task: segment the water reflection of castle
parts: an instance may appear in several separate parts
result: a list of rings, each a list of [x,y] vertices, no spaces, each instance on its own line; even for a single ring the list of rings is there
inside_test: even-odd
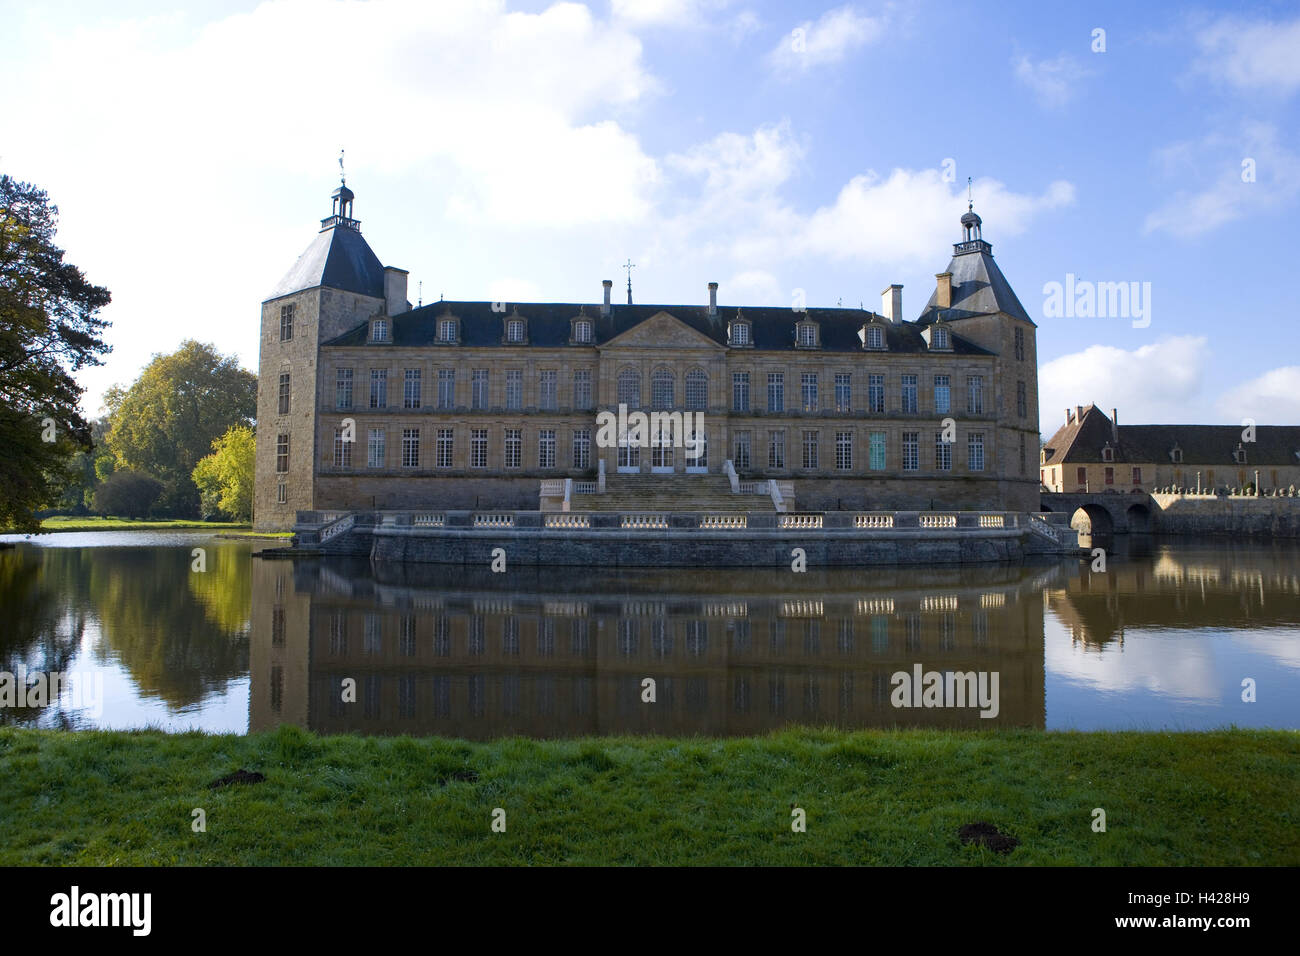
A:
[[[1152,551],[1144,547],[1130,556],[1141,560],[1112,562],[1106,572],[1093,572],[1085,560],[1044,592],[1045,606],[1067,627],[1075,644],[1099,648],[1114,642],[1122,646],[1126,629],[1192,628],[1257,629],[1276,626],[1295,627],[1300,621],[1300,553],[1290,546],[1264,547],[1256,544],[1241,548],[1227,541],[1216,541],[1212,549],[1192,550],[1184,546],[1163,546]]]
[[[901,724],[950,727],[1045,726],[1042,579],[1059,572],[1008,567],[836,573],[747,572],[719,587],[718,576],[678,571],[576,576],[534,569],[503,576],[435,566],[376,568],[366,562],[253,562],[250,731],[291,723],[328,733],[432,734],[480,739],[513,734],[541,737],[636,733],[733,735],[759,733],[793,723],[858,728]],[[996,719],[980,719],[976,708],[897,710],[890,705],[890,676],[919,662],[934,671],[999,671],[1001,711]],[[657,702],[642,703],[642,679],[656,680]],[[356,680],[356,702],[342,702],[343,679]]]

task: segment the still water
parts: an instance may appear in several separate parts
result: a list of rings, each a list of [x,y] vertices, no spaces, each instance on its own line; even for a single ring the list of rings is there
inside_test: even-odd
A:
[[[269,543],[227,540],[200,533],[49,534],[0,553],[0,674],[69,674],[57,700],[30,696],[0,709],[0,722],[50,727],[154,728],[243,733],[290,723],[327,733],[434,734],[481,739],[511,734],[540,737],[629,733],[733,735],[762,732],[785,725],[1186,729],[1300,726],[1300,545],[1185,542],[1135,536],[1117,539],[1104,574],[1075,559],[1015,567],[922,568],[825,572],[514,569],[505,574],[437,566],[371,566],[363,560],[278,561],[251,557]],[[896,675],[974,674],[997,694],[990,706],[895,706]],[[1246,680],[1254,682],[1256,701],[1242,701]],[[194,548],[204,549],[204,569],[195,571]],[[647,677],[654,681],[655,702],[645,702]]]

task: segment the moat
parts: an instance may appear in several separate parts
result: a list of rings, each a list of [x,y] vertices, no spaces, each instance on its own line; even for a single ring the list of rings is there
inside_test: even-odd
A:
[[[514,568],[503,574],[439,565],[381,565],[343,556],[291,562],[252,559],[267,543],[220,539],[205,533],[50,534],[0,553],[0,673],[70,674],[61,699],[0,708],[0,722],[32,726],[188,729],[241,733],[292,723],[325,733],[432,734],[482,739],[511,734],[539,737],[632,733],[737,735],[802,724],[857,728],[902,726],[1077,729],[1200,729],[1222,726],[1296,728],[1300,681],[1300,545],[1199,542],[1134,535],[1115,539],[1105,572],[1093,571],[1089,560],[1047,558],[1016,565],[825,571]],[[996,674],[997,707],[896,705],[897,674]],[[646,679],[654,681],[654,703],[645,701]],[[1254,687],[1254,701],[1243,701],[1243,681]]]

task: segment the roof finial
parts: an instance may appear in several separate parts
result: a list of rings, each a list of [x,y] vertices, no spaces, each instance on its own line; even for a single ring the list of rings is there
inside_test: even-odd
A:
[[[968,176],[968,211],[973,211],[972,186],[972,178]]]
[[[631,271],[636,265],[630,262],[630,257],[622,267],[626,270],[628,275],[627,282],[627,304],[632,306],[633,302],[632,298]]]
[[[345,150],[341,147],[338,161],[340,168],[341,184],[346,186],[346,178],[344,166],[344,156]]]

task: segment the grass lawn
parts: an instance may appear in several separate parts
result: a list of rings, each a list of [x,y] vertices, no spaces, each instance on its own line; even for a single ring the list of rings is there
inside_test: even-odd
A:
[[[0,728],[0,864],[934,864],[1033,865],[1300,864],[1300,734],[1283,731],[1152,733],[865,731],[788,730],[770,736],[728,739],[598,738],[574,741],[502,740],[484,744],[436,738],[322,737],[287,727],[249,737],[147,732],[59,732]],[[1006,856],[958,840],[960,826],[987,821],[1021,843]],[[265,774],[265,782],[210,789],[207,784],[240,768]],[[807,811],[807,832],[791,832],[791,804]],[[1105,809],[1107,832],[1092,832],[1092,810]],[[494,807],[506,812],[506,833],[491,832]],[[192,832],[192,809],[205,810],[207,832]]]
[[[252,529],[249,523],[203,521],[199,520],[141,520],[122,518],[103,518],[95,516],[55,516],[42,520],[42,531],[49,532],[120,531],[127,530],[170,530],[185,529],[230,531]]]

